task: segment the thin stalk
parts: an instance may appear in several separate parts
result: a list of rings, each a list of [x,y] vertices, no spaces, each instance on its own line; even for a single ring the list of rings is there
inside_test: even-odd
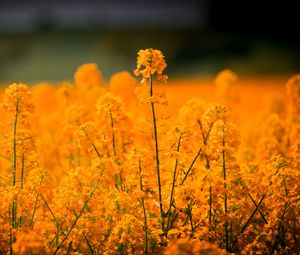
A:
[[[121,249],[120,253],[121,251],[121,255],[124,255],[127,247],[127,243],[129,242],[127,242],[123,245],[122,245]]]
[[[206,145],[205,136],[203,131],[203,127],[201,122],[198,118],[197,122],[200,128],[200,130],[204,144]]]
[[[224,210],[227,218],[228,209],[227,206],[227,193],[226,195],[227,190],[226,173],[225,153],[225,141],[224,130],[223,128],[222,147],[223,145],[222,156],[222,166],[223,170],[224,186],[225,191],[224,198]],[[226,251],[229,251],[229,240],[228,225],[228,221],[226,218],[226,221],[224,225],[225,233],[225,239]]]
[[[209,191],[209,222],[210,230],[212,227],[212,187],[210,182]],[[206,146],[207,144],[207,139],[205,137],[205,133],[204,135],[202,123],[199,119],[197,121],[199,125],[200,131],[202,135],[203,144]],[[206,161],[206,166],[205,166],[207,170],[211,171],[210,168],[210,164],[209,159],[206,153],[204,154]]]
[[[288,190],[286,182],[286,177],[285,176],[281,177],[283,178],[283,180],[285,191],[286,197],[288,194]]]
[[[172,217],[171,221],[170,222],[170,226],[173,226],[174,223],[178,217],[179,214],[180,213],[175,211],[175,213]]]
[[[145,241],[145,255],[148,255],[148,228],[147,217],[145,204],[144,197],[141,198],[142,209],[143,208],[144,221],[144,225]],[[140,190],[143,191],[142,175],[141,160],[139,160],[139,167],[140,183]]]
[[[69,167],[72,168],[73,166],[74,159],[75,157],[73,151],[74,150],[71,150],[69,156]],[[69,144],[72,149],[73,147],[73,140],[71,137],[69,140]]]
[[[235,246],[240,236],[246,229],[249,225],[250,222],[256,213],[259,209],[259,208],[267,194],[267,192],[266,192],[261,199],[257,205],[255,209],[247,220],[246,223],[245,223],[240,231],[239,235],[235,240],[232,245],[231,249],[232,251]]]
[[[12,226],[10,226],[10,255],[13,255],[13,248],[12,250],[13,239]],[[8,214],[10,222],[12,217],[11,216],[11,211],[9,207]]]
[[[81,147],[77,146],[77,166],[80,166],[81,164],[81,153],[80,148]]]
[[[88,203],[90,199],[91,198],[98,187],[98,185],[100,181],[100,179],[99,179],[96,184],[92,191],[91,192],[89,196],[86,200],[78,215],[76,217],[71,226],[69,230],[62,240],[58,245],[53,255],[56,255],[59,250],[60,250],[64,243],[65,242],[72,231],[73,229],[76,225],[79,219],[82,215],[87,206]]]
[[[192,216],[192,211],[190,211],[189,216],[190,216],[189,219],[190,217],[190,222],[192,233],[191,238],[193,236],[194,232],[194,226]]]
[[[25,165],[25,155],[23,151],[22,156],[21,161],[22,159],[21,166],[21,189],[23,189],[24,185],[24,179]]]
[[[259,202],[256,206],[255,210],[252,213],[246,222],[243,226],[238,236],[234,241],[231,247],[231,249],[232,251],[235,246],[242,233],[245,231],[249,224],[252,219],[257,211],[258,211],[261,204],[266,196],[268,192],[268,189],[265,194],[263,196]],[[272,177],[273,177],[278,174],[280,169],[285,165],[285,161],[281,162],[277,165],[275,172],[270,178],[268,188],[272,185]]]
[[[193,167],[202,150],[202,147],[200,148],[199,149],[190,166],[185,174],[185,175],[181,183],[181,187],[183,185],[188,176],[188,175]]]
[[[211,230],[212,227],[212,187],[210,183],[209,192],[209,224]]]
[[[267,225],[268,223],[268,222],[265,217],[263,213],[262,213],[260,209],[258,209],[259,212],[263,220]],[[250,198],[256,207],[257,207],[257,204],[253,198],[250,194],[248,194]]]
[[[47,201],[43,196],[41,193],[40,195],[44,202],[47,208],[52,216],[58,230],[62,232],[64,235],[64,232],[61,226],[61,224],[59,224],[59,223],[50,207],[49,206],[48,202]]]
[[[160,173],[160,164],[159,155],[158,136],[156,119],[154,102],[151,101],[151,105],[152,117],[154,134],[155,146],[155,156],[156,168],[157,176],[158,190],[159,202],[159,206],[161,218],[161,226],[163,232],[164,230],[164,215],[162,203],[162,189]],[[150,96],[152,99],[153,93],[153,85],[152,76],[151,74],[149,78],[150,88]]]
[[[37,207],[38,198],[40,194],[38,193],[35,200],[34,205],[34,207],[32,215],[30,222],[30,225],[28,225],[32,228],[33,228],[34,222],[34,218]]]
[[[11,159],[5,156],[1,155],[0,156],[0,157],[9,161],[11,161]]]
[[[72,249],[72,241],[69,242],[71,243],[69,243],[66,255],[69,255]]]
[[[101,156],[97,148],[94,143],[90,141],[94,150],[99,158],[100,156],[101,158]],[[89,140],[89,138],[88,133],[86,131],[82,126],[82,129]]]
[[[122,148],[124,153],[127,153],[126,146],[126,145],[124,141],[124,137],[122,134]]]
[[[14,187],[16,185],[16,181],[17,163],[17,126],[18,122],[19,106],[19,100],[18,98],[16,105],[15,115],[13,129],[13,176],[12,181]]]
[[[196,155],[190,165],[181,183],[181,187],[182,186],[187,178],[195,163],[197,159],[200,155],[202,150],[202,147],[200,147]],[[212,129],[213,123],[210,125],[210,127],[206,136],[205,137],[204,142],[205,140],[205,144],[206,142],[209,137],[211,129]]]
[[[17,202],[16,195],[14,195],[14,198],[12,202],[11,209],[11,215],[10,212],[10,208],[9,211],[9,217],[11,221],[10,226],[10,254],[12,255],[13,253],[12,245],[15,240],[14,235],[12,230],[16,228],[17,222],[16,224],[17,215],[16,204]]]
[[[274,254],[274,253],[276,249],[279,244],[281,245],[284,250],[286,246],[285,240],[284,242],[285,234],[287,232],[287,228],[284,228],[283,222],[286,210],[287,202],[285,202],[284,206],[284,210],[281,218],[281,222],[278,228],[278,233],[276,237],[272,246],[272,248],[269,254],[270,255]],[[285,190],[285,195],[288,195],[288,191],[286,183],[286,177],[284,176],[282,176]],[[282,234],[279,233],[282,232]]]
[[[17,221],[16,223],[17,215],[17,210],[16,206],[17,208],[16,204],[17,202],[16,195],[15,195],[13,200],[12,203],[12,223],[11,221],[12,228],[16,228],[17,226]]]
[[[282,235],[278,235],[278,240],[275,240],[271,250],[268,255],[273,255],[276,249],[280,242],[282,242],[282,239],[287,231],[287,229],[284,229]]]
[[[116,155],[116,144],[115,140],[114,127],[114,121],[112,115],[111,109],[109,109],[110,117],[111,126],[112,132],[112,137],[113,151],[115,157]]]
[[[171,193],[170,197],[169,206],[167,213],[168,215],[166,231],[165,235],[167,236],[168,232],[171,227],[170,223],[171,215],[171,208],[173,203],[173,199],[175,187],[177,171],[178,161],[178,157],[176,157],[174,168],[173,174],[172,185]],[[177,152],[179,152],[181,143],[181,135],[180,135],[177,146]]]
[[[13,239],[12,228],[10,228],[10,255],[13,255],[13,247],[12,249]]]
[[[182,226],[183,227],[187,224],[188,220],[189,219],[190,219],[191,227],[192,227],[192,231],[194,231],[193,227],[192,218],[192,209],[195,203],[196,202],[191,202],[188,206],[188,208],[186,210],[186,215],[183,223]],[[181,235],[181,234],[180,232],[177,237],[178,239]]]
[[[55,222],[57,221],[57,220],[53,212],[49,206],[47,201],[42,194],[41,197],[43,200],[45,204],[52,216]]]
[[[84,233],[84,236],[85,240],[88,245],[89,249],[91,253],[91,255],[94,255],[94,251],[92,245],[91,245],[89,240],[88,239]]]

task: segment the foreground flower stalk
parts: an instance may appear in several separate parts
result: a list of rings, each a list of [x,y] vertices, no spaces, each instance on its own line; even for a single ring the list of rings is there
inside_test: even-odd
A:
[[[153,90],[153,85],[154,75],[156,74],[158,80],[166,81],[168,77],[162,74],[167,65],[161,52],[161,51],[155,49],[149,48],[151,49],[141,50],[138,53],[137,64],[137,68],[135,71],[135,75],[142,75],[143,79],[142,81],[145,82],[147,78],[149,81],[149,89],[150,99],[152,118],[153,128],[155,147],[155,160],[157,177],[159,206],[161,219],[161,228],[164,234],[165,232],[165,228],[164,224],[165,218],[165,214],[163,210],[162,193],[161,174],[160,165],[159,146],[157,124],[156,116],[155,111],[155,105],[153,99],[154,95]]]

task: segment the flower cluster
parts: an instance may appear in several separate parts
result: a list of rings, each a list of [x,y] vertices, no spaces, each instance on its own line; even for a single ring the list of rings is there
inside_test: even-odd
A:
[[[155,74],[157,74],[157,79],[159,80],[166,81],[168,77],[162,73],[167,66],[164,57],[161,51],[156,49],[148,48],[150,49],[141,50],[138,52],[137,63],[137,68],[133,71],[136,76],[142,75],[143,79],[147,79],[151,77]]]

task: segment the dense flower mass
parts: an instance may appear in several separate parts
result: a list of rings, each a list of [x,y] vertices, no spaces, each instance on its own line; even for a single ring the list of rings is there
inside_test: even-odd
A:
[[[157,79],[160,80],[165,81],[167,80],[167,76],[162,74],[164,70],[167,66],[164,57],[161,51],[156,49],[148,48],[150,49],[141,50],[138,52],[137,63],[137,67],[134,71],[134,74],[137,76],[141,75],[144,79],[146,79],[155,74],[157,74]]]
[[[273,87],[272,93],[261,84],[249,87],[240,85],[237,75],[228,70],[222,71],[215,81],[215,85],[191,86],[191,82],[183,86],[175,83],[167,88],[157,81],[166,79],[163,73],[166,66],[163,54],[158,50],[148,49],[139,51],[135,74],[142,77],[143,85],[127,72],[114,74],[106,87],[96,64],[86,64],[77,69],[73,83],[62,83],[58,86],[44,83],[31,87],[21,83],[14,83],[0,92],[0,254],[89,254],[110,255],[141,254],[152,255],[275,254],[300,254],[300,137],[300,99],[299,74],[292,77],[285,86]],[[258,93],[262,94],[262,102],[253,103]]]

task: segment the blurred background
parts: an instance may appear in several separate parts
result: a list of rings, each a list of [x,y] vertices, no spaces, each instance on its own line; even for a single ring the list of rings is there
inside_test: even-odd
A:
[[[299,20],[295,1],[288,0],[270,4],[265,1],[251,0],[240,1],[198,0],[171,1],[165,0],[138,1],[132,0],[112,0],[108,1],[96,0],[73,1],[67,0],[37,1],[8,0],[0,2],[0,83],[19,82],[33,83],[43,81],[55,82],[65,80],[71,80],[77,67],[82,64],[92,62],[97,63],[106,81],[115,72],[126,70],[130,72],[135,68],[136,52],[140,49],[151,47],[161,49],[166,57],[168,65],[167,74],[172,78],[184,78],[213,77],[222,69],[229,68],[243,76],[282,76],[287,77],[300,71],[300,51]]]

